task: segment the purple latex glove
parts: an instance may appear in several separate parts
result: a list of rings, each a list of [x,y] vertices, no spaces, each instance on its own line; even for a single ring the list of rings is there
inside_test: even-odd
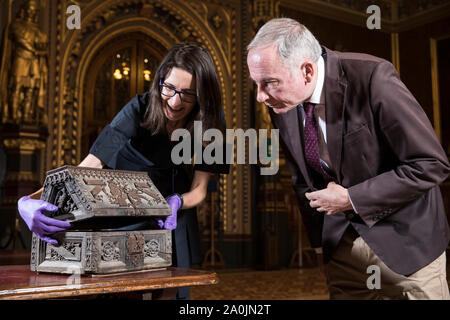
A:
[[[50,218],[46,216],[41,212],[42,210],[49,211],[57,211],[58,207],[50,203],[43,200],[38,200],[32,199],[27,196],[21,197],[18,202],[18,208],[20,215],[27,225],[29,229],[37,235],[40,239],[53,245],[57,245],[58,241],[49,236],[58,231],[63,231],[71,227],[70,223]]]
[[[172,211],[172,215],[168,216],[165,221],[158,219],[158,224],[160,228],[163,228],[168,230],[172,230],[176,229],[177,223],[177,212],[181,207],[183,202],[179,195],[175,194],[168,197],[166,200],[169,205],[170,206]]]

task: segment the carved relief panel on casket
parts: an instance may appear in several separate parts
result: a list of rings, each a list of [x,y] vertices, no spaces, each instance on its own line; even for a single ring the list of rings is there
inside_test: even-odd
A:
[[[65,166],[48,172],[44,184],[44,188],[41,198],[58,206],[60,210],[51,217],[69,221],[80,221],[88,218],[106,216],[166,216],[171,214],[170,208],[151,180],[146,172],[140,172],[100,169],[69,166]]]

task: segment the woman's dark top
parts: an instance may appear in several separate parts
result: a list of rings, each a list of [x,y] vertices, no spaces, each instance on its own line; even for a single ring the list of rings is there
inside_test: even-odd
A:
[[[193,165],[189,164],[173,165],[171,158],[171,150],[179,141],[172,142],[166,132],[154,135],[148,130],[140,126],[148,103],[148,93],[136,96],[129,102],[124,107],[115,117],[110,124],[104,128],[90,149],[90,153],[100,159],[107,167],[112,169],[148,172],[150,178],[164,197],[177,193],[181,194],[190,191],[194,170],[216,173],[229,173],[229,165],[223,164],[197,164]],[[177,227],[174,233],[174,265],[185,268],[189,268],[191,263],[197,263],[201,262],[200,249],[200,244],[196,210],[192,209],[178,211]],[[224,124],[223,110],[222,119]]]

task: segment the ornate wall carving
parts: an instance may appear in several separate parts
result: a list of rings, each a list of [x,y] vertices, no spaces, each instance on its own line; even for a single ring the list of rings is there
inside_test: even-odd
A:
[[[15,18],[5,28],[2,50],[0,72],[0,89],[1,123],[47,125],[47,86],[48,72],[47,57],[48,41],[47,36],[41,29],[39,23],[39,16],[40,10],[39,3],[35,0],[28,0],[22,4]]]

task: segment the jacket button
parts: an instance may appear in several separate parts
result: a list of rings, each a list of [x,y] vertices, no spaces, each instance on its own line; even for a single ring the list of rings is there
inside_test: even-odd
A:
[[[354,213],[349,213],[348,215],[347,213],[347,217],[346,215],[347,219],[349,219],[350,220],[354,218],[355,214],[354,216]]]

